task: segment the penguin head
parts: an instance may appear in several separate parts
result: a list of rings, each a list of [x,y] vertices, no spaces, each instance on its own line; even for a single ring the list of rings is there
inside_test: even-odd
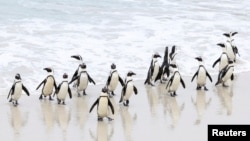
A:
[[[82,61],[82,59],[81,55],[72,55],[71,58],[74,58],[80,61]]]
[[[48,67],[43,69],[45,70],[49,73],[53,72],[52,68]]]
[[[194,58],[200,62],[202,62],[203,61],[201,56]]]
[[[109,92],[108,91],[108,88],[106,86],[102,88],[102,92],[105,93]]]
[[[18,72],[15,76],[16,81],[17,80],[21,80],[21,77],[19,73]]]
[[[87,67],[85,63],[81,63],[83,64],[80,64],[80,68],[82,69],[86,69],[86,67]]]
[[[63,75],[63,79],[67,79],[68,77],[67,73],[64,73]]]
[[[217,45],[223,48],[226,48],[226,45],[223,43],[218,43]]]
[[[157,59],[155,58],[161,58],[161,57],[158,52],[157,52],[153,54],[153,58]]]
[[[127,73],[127,76],[131,76],[136,75],[134,72],[130,71]]]
[[[113,63],[112,62],[111,69],[116,69],[116,65]]]

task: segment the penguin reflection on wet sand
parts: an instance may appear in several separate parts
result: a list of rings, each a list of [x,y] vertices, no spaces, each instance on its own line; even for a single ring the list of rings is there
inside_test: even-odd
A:
[[[80,66],[83,62],[83,60],[81,56],[82,55],[72,55],[71,58],[73,58],[79,61],[79,63],[78,67],[75,71],[71,79],[72,81],[73,79],[73,78],[77,77],[80,73]],[[73,87],[76,87],[76,83],[74,83]]]
[[[108,118],[109,121],[114,120],[108,116],[109,112],[109,106],[111,109],[113,115],[114,113],[114,107],[112,103],[109,98],[108,94],[108,90],[105,86],[103,89],[102,87],[102,91],[100,95],[95,102],[94,102],[89,111],[90,114],[91,112],[96,105],[97,107],[97,109],[98,121],[102,121],[104,117]]]
[[[223,69],[219,72],[218,79],[215,85],[216,86],[220,84],[223,84],[221,85],[225,87],[229,86],[225,83],[229,80],[233,81],[234,79],[234,66],[233,61],[230,60],[228,65]]]
[[[121,85],[124,86],[124,84],[123,80],[118,73],[117,69],[116,71],[116,66],[114,63],[111,65],[111,69],[110,74],[106,83],[107,89],[108,87],[109,95],[109,96],[113,96],[115,95],[114,91],[117,87],[118,82],[120,82]]]
[[[160,58],[162,57],[158,54],[160,53],[156,53],[154,54],[153,54],[149,69],[148,70],[147,78],[146,79],[144,83],[145,84],[151,85],[154,86],[154,84],[156,81],[161,79],[161,71],[160,73],[161,69],[160,66],[158,62],[158,58]]]
[[[119,100],[120,104],[122,101],[124,106],[128,106],[129,104],[129,100],[131,96],[133,93],[137,94],[138,92],[138,91],[134,84],[132,77],[133,75],[137,75],[134,72],[130,71],[127,73],[127,77],[125,79],[125,84],[123,88],[122,89],[120,101]]]
[[[44,71],[45,69],[48,73],[47,77],[40,83],[36,89],[37,90],[39,89],[41,85],[43,85],[42,92],[39,98],[40,100],[44,98],[42,97],[46,97],[49,96],[49,100],[53,100],[52,97],[51,97],[55,87],[55,91],[57,87],[55,79],[53,75],[53,71],[52,68],[47,67],[49,68],[44,68]]]
[[[59,104],[63,103],[61,104],[65,105],[65,99],[68,93],[69,95],[70,100],[72,97],[71,88],[70,90],[69,84],[67,78],[68,80],[68,76],[67,73],[64,73],[63,76],[63,80],[58,86],[55,93],[54,92],[54,96],[56,93],[58,104]]]
[[[28,96],[30,95],[28,89],[23,85],[21,77],[19,73],[18,72],[15,76],[14,84],[12,86],[9,92],[7,99],[11,96],[10,100],[9,101],[9,102],[13,102],[13,105],[16,106],[18,105],[18,101],[20,98],[22,93],[22,89]]]
[[[72,79],[69,83],[70,84],[76,80],[77,80],[76,86],[78,95],[80,98],[80,91],[82,91],[83,95],[87,95],[86,93],[86,89],[89,83],[89,82],[94,84],[95,86],[95,82],[90,76],[86,70],[87,67],[85,63],[81,63],[83,64],[80,64],[79,70],[80,74]]]
[[[207,71],[204,65],[203,64],[203,59],[201,57],[197,57],[194,59],[198,60],[199,64],[199,67],[195,74],[193,76],[191,80],[191,82],[193,81],[196,76],[197,78],[197,88],[195,89],[200,90],[203,86],[204,88],[204,90],[208,90],[205,85],[206,85],[206,77],[207,79],[207,76],[212,83],[212,79],[210,75]]]
[[[176,65],[174,64],[170,64],[171,69],[172,67],[173,73],[168,82],[166,88],[168,92],[169,92],[171,96],[175,96],[177,95],[176,92],[180,84],[182,84],[183,88],[185,88],[185,84],[180,74]]]

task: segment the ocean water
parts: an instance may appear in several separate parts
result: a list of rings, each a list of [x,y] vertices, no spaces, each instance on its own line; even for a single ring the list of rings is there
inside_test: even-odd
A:
[[[250,6],[250,2],[246,0],[239,1],[229,0],[223,0],[219,1],[215,0],[208,1],[202,0],[190,0],[188,1],[180,0],[75,0],[10,0],[10,1],[0,0],[0,84],[1,94],[7,94],[16,73],[20,73],[24,84],[32,91],[36,94],[40,92],[34,90],[47,74],[42,68],[49,67],[53,67],[55,77],[58,84],[62,79],[62,73],[68,73],[71,79],[71,77],[78,66],[78,62],[69,56],[80,54],[87,65],[87,70],[92,78],[99,84],[105,84],[110,70],[111,63],[116,63],[119,74],[124,78],[129,69],[136,73],[135,80],[145,80],[152,54],[157,51],[163,56],[164,51],[166,46],[177,45],[177,51],[176,60],[182,76],[192,76],[197,69],[198,63],[194,58],[198,56],[202,56],[206,67],[209,73],[216,75],[218,72],[218,66],[212,69],[212,64],[221,55],[221,48],[215,44],[226,41],[226,39],[222,34],[226,32],[237,31],[234,42],[237,46],[240,54],[235,65],[235,72],[239,73],[250,70],[250,50],[249,46],[250,32]]]

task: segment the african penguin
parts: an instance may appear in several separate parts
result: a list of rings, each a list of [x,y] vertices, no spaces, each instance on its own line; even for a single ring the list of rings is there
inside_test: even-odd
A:
[[[111,109],[113,115],[114,113],[114,107],[111,102],[108,95],[108,90],[105,86],[103,89],[102,87],[102,91],[100,95],[95,102],[94,102],[89,111],[90,114],[91,112],[96,105],[97,107],[97,109],[98,121],[102,121],[104,117],[108,118],[108,120],[114,120],[108,116],[109,113],[108,112],[109,106]]]
[[[225,67],[227,66],[229,59],[229,58],[226,51],[226,45],[223,43],[218,43],[217,45],[221,47],[222,49],[222,53],[218,59],[214,62],[212,67],[214,68],[217,63],[219,63],[219,71],[220,71]]]
[[[57,97],[58,104],[61,104],[61,102],[64,106],[65,104],[65,99],[68,93],[69,95],[70,100],[72,97],[71,89],[70,89],[68,81],[68,77],[67,73],[64,73],[63,76],[63,80],[58,86],[55,93],[54,92],[54,96],[56,93]]]
[[[124,84],[123,80],[118,73],[118,71],[116,69],[116,65],[113,63],[112,62],[110,74],[106,83],[107,89],[108,87],[109,95],[109,96],[113,95],[113,96],[115,95],[114,91],[116,88],[118,84],[119,81],[121,85],[124,86]]]
[[[23,85],[21,77],[19,73],[18,72],[15,76],[14,84],[12,86],[9,92],[7,99],[11,96],[10,100],[9,101],[9,102],[13,102],[13,105],[16,106],[18,105],[18,101],[20,98],[22,93],[22,89],[28,96],[30,95],[28,89]]]
[[[238,34],[238,32],[231,32],[227,33],[222,34],[228,38],[227,41],[229,44],[227,46],[227,53],[230,59],[234,61],[235,63],[236,61],[236,54],[240,55],[239,54],[238,49],[236,45],[233,44],[234,39],[233,38],[234,35]]]
[[[171,69],[172,67],[173,73],[170,78],[167,84],[166,88],[168,92],[169,92],[171,96],[175,96],[177,95],[176,92],[180,84],[182,84],[183,88],[185,88],[185,84],[180,74],[176,65],[174,64],[170,64]]]
[[[78,67],[75,71],[71,79],[71,80],[76,77],[80,74],[80,70],[79,67],[80,69],[80,64],[84,63],[83,62],[83,60],[81,56],[82,55],[72,55],[71,58],[73,58],[79,61],[79,63]],[[76,87],[76,83],[74,83],[73,87]]]
[[[57,87],[55,79],[53,75],[53,71],[52,68],[48,67],[43,69],[46,70],[48,73],[47,77],[40,83],[36,89],[37,91],[42,84],[43,86],[42,91],[40,96],[39,98],[40,100],[43,99],[43,95],[44,97],[49,96],[49,100],[53,100],[51,96],[54,90],[55,87],[55,91]]]
[[[229,60],[229,62],[227,66],[219,72],[218,79],[215,85],[216,86],[222,83],[222,84],[225,88],[227,86],[226,84],[227,80],[232,80],[230,81],[234,80],[234,65],[232,60]]]
[[[125,79],[125,84],[123,88],[122,87],[121,97],[119,103],[123,102],[124,107],[125,106],[128,106],[129,104],[129,100],[132,94],[133,93],[137,94],[138,92],[138,91],[134,84],[132,77],[133,75],[137,75],[134,72],[130,71],[127,74],[127,75]]]
[[[80,64],[79,70],[80,74],[77,76],[76,76],[73,78],[72,79],[69,83],[70,84],[76,80],[77,80],[76,85],[78,96],[80,96],[80,91],[83,91],[83,95],[86,95],[86,92],[85,92],[89,82],[95,84],[95,81],[91,78],[86,69],[87,67],[85,63],[81,63],[83,64]]]
[[[212,83],[212,79],[210,75],[207,71],[204,65],[203,64],[203,59],[201,57],[197,57],[194,59],[198,60],[199,64],[199,67],[195,74],[193,76],[191,80],[191,82],[193,81],[196,76],[197,78],[197,88],[195,89],[200,90],[203,86],[204,88],[204,90],[208,90],[205,85],[206,85],[206,77],[207,79],[207,76]]]
[[[159,63],[158,62],[158,58],[162,57],[157,53],[154,53],[152,57],[151,63],[150,64],[150,68],[149,66],[147,77],[144,83],[145,84],[151,85],[154,86],[154,83],[158,80],[159,80],[161,76],[160,67]]]

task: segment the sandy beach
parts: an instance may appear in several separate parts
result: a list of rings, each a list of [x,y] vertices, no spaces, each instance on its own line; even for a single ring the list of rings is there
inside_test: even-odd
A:
[[[235,74],[235,79],[230,87],[214,86],[217,76],[213,76],[213,83],[207,82],[208,91],[201,90],[197,91],[195,82],[191,83],[191,77],[183,77],[186,84],[186,89],[180,87],[176,97],[172,97],[165,93],[165,84],[160,84],[154,87],[144,85],[142,81],[136,81],[135,84],[139,91],[138,95],[132,95],[129,108],[118,103],[120,96],[121,87],[119,85],[115,93],[117,94],[111,100],[115,108],[115,115],[111,116],[115,119],[112,121],[105,120],[101,122],[97,122],[96,106],[92,113],[88,113],[90,107],[99,95],[103,85],[90,85],[87,90],[88,96],[77,97],[74,89],[72,88],[74,98],[66,100],[66,105],[58,105],[56,101],[42,100],[38,100],[40,91],[32,91],[31,96],[23,95],[19,101],[19,105],[15,107],[6,100],[7,95],[2,95],[0,101],[1,110],[0,111],[1,119],[0,130],[3,140],[14,141],[41,140],[39,141],[65,140],[63,141],[71,140],[78,141],[82,140],[115,141],[137,141],[142,140],[146,141],[157,140],[162,141],[169,140],[173,141],[186,140],[198,141],[207,140],[207,124],[250,124],[250,117],[249,86],[250,72]]]

